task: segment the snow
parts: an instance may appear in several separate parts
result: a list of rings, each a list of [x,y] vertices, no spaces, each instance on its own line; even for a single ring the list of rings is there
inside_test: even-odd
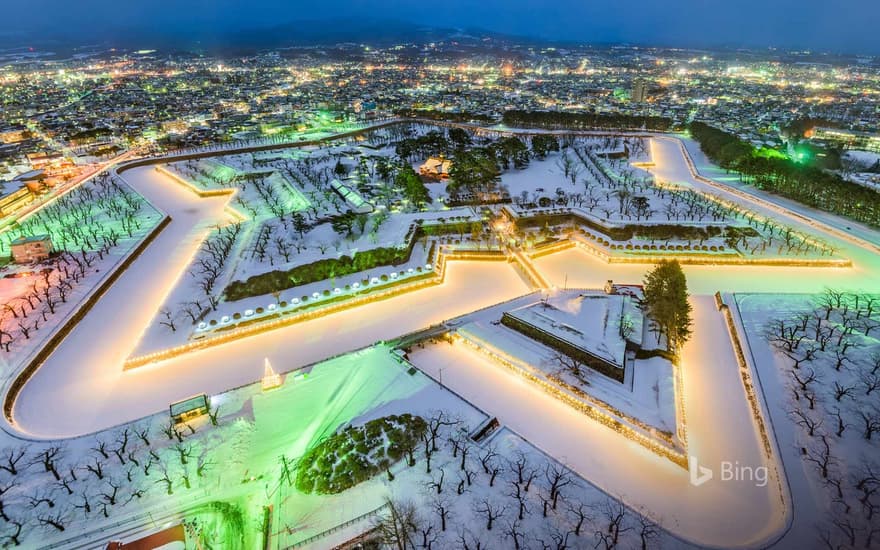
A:
[[[759,487],[745,483],[728,484],[717,480],[698,487],[690,485],[686,471],[609,428],[588,420],[581,414],[546,394],[536,391],[526,382],[507,373],[478,352],[463,344],[440,343],[411,353],[411,361],[438,380],[442,369],[442,382],[471,402],[479,403],[503,424],[604,490],[623,499],[630,507],[664,511],[663,521],[673,532],[695,544],[734,546],[757,545],[773,537],[784,525],[785,510],[781,508],[773,484]],[[717,469],[722,460],[738,460],[740,464],[762,465],[764,461],[753,424],[744,420],[750,415],[744,392],[729,391],[742,386],[721,315],[715,310],[712,298],[696,299],[695,326],[704,329],[685,349],[683,360],[689,453],[699,458],[700,463]]]
[[[599,406],[640,432],[645,424],[672,435],[676,434],[675,401],[672,367],[667,360],[656,357],[644,360],[637,360],[631,365],[625,382],[621,383],[598,374],[590,373],[586,377],[588,386],[570,376],[562,376],[567,382],[578,387],[590,396],[587,404]],[[518,366],[528,371],[536,369],[549,375],[561,370],[554,358],[556,352],[502,325],[496,323],[502,312],[521,303],[522,299],[488,309],[478,315],[466,316],[468,322],[458,325],[458,334],[477,345],[513,358]]]
[[[624,363],[625,342],[620,333],[620,326],[629,297],[619,295],[607,295],[602,292],[583,292],[576,296],[561,293],[550,297],[546,302],[539,302],[507,312],[513,317],[553,334],[622,368]]]
[[[833,535],[839,531],[829,522],[840,518],[841,504],[836,502],[835,490],[825,482],[816,466],[805,459],[802,449],[817,457],[818,436],[825,433],[831,442],[830,480],[841,479],[844,497],[854,504],[850,519],[858,524],[863,510],[857,500],[863,494],[851,488],[863,475],[862,467],[867,463],[876,462],[876,442],[864,440],[862,422],[856,411],[871,410],[872,402],[859,381],[861,373],[869,371],[872,354],[880,348],[876,333],[868,338],[856,331],[846,339],[855,342],[854,351],[848,354],[850,358],[838,372],[834,366],[835,356],[831,351],[840,349],[833,337],[828,347],[828,353],[818,352],[815,360],[806,362],[799,375],[806,379],[806,372],[818,372],[819,380],[814,387],[818,397],[815,411],[808,409],[804,397],[799,404],[791,395],[800,388],[793,380],[792,361],[773,349],[764,332],[775,319],[792,319],[798,314],[815,310],[818,296],[811,294],[759,294],[745,293],[736,295],[736,309],[750,349],[750,356],[756,365],[764,395],[773,397],[767,400],[770,418],[786,472],[794,509],[793,524],[785,541],[788,547],[809,546],[817,540],[819,529],[827,529]],[[816,437],[809,436],[806,427],[796,424],[798,417],[791,412],[798,409],[822,423],[816,430]],[[846,424],[843,434],[837,435],[838,422],[833,413],[839,409]],[[833,391],[838,387],[854,387],[853,393],[836,399]]]
[[[422,328],[487,305],[525,293],[526,287],[516,274],[502,264],[449,263],[445,283],[414,294],[400,296],[258,336],[134,370],[122,371],[122,366],[169,293],[179,281],[210,227],[225,217],[226,197],[199,198],[151,168],[139,168],[125,174],[130,184],[163,211],[171,215],[172,223],[83,319],[22,390],[14,411],[17,427],[32,436],[53,437],[86,433],[135,419],[166,407],[169,403],[199,393],[215,393],[259,379],[266,355],[282,371],[281,356],[294,358],[286,370]],[[84,405],[89,409],[81,414],[68,414]],[[69,369],[69,364],[80,365],[82,369]],[[97,348],[93,342],[108,343]]]
[[[124,174],[131,185],[173,221],[68,336],[23,389],[15,405],[13,430],[34,439],[68,437],[100,430],[164,410],[170,402],[199,393],[216,395],[224,410],[222,430],[204,429],[204,445],[217,445],[228,475],[198,486],[205,499],[263,493],[263,480],[242,488],[240,481],[264,474],[281,451],[294,457],[311,443],[349,422],[361,422],[387,414],[438,409],[469,410],[450,392],[441,392],[424,376],[383,357],[381,346],[338,358],[308,369],[308,377],[294,375],[291,370],[463,315],[454,325],[486,323],[485,312],[469,313],[527,293],[529,288],[505,262],[451,262],[441,285],[129,371],[122,371],[123,360],[138,346],[162,305],[179,287],[202,240],[216,224],[228,221],[227,197],[200,198],[151,168],[142,168]],[[493,437],[502,448],[525,449],[521,437],[635,509],[663,510],[662,523],[676,534],[700,546],[760,546],[776,539],[786,527],[791,513],[782,502],[777,478],[764,485],[715,479],[699,487],[689,484],[688,472],[503,371],[481,354],[465,346],[443,342],[411,350],[410,360],[432,377],[501,422],[505,429]],[[694,338],[683,348],[682,371],[689,454],[717,472],[723,460],[781,471],[762,451],[724,321],[711,296],[716,290],[759,292],[815,292],[826,286],[855,289],[877,286],[880,256],[853,239],[778,211],[775,207],[748,203],[749,207],[786,220],[805,231],[821,233],[855,264],[850,268],[724,266],[685,266],[694,307]],[[608,264],[577,248],[533,260],[541,275],[554,285],[600,289],[609,278],[622,283],[639,283],[649,265]],[[306,524],[310,531],[291,533],[287,543],[334,526],[343,518],[367,512],[381,504],[381,480],[344,500],[290,500],[282,515]],[[653,172],[657,177],[701,189],[709,187],[691,176],[675,140],[652,139]],[[779,419],[779,403],[771,410],[788,476],[795,476],[792,486],[796,522],[811,521],[812,489],[798,481],[791,453],[794,434]],[[284,387],[262,395],[252,386],[220,395],[224,391],[259,379],[266,356],[285,377]],[[766,396],[777,397],[786,391],[766,374],[773,371],[765,357],[756,361]],[[659,394],[636,376],[632,399],[643,404]],[[79,458],[89,455],[90,438],[72,440],[70,454]],[[141,509],[176,508],[158,494]],[[423,480],[406,473],[400,477],[410,495]],[[649,373],[648,378],[669,387],[667,375]],[[876,234],[859,227],[854,232],[878,243]],[[843,221],[824,215],[817,218],[839,228]],[[473,423],[486,416],[473,410],[464,413]],[[161,413],[148,420],[158,426],[164,421]],[[783,543],[795,548],[801,540],[792,537]],[[652,421],[668,423],[668,412]],[[730,200],[748,201],[735,193]],[[70,532],[88,528],[78,524]]]

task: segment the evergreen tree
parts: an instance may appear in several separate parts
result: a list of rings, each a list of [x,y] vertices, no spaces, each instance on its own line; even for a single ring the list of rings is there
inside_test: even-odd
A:
[[[432,201],[429,191],[424,183],[412,167],[408,165],[402,165],[398,170],[395,179],[395,184],[398,190],[417,208],[421,208]]]
[[[647,274],[644,284],[644,299],[643,303],[646,312],[657,324],[661,331],[667,337],[667,351],[676,352],[689,338],[691,334],[691,306],[688,301],[686,277],[680,265],[677,260],[662,260],[654,269]]]

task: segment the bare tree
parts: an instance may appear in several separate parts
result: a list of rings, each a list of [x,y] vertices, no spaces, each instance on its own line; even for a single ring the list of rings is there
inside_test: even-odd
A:
[[[427,482],[428,488],[435,491],[438,495],[442,493],[444,479],[445,477],[445,470],[441,468],[439,471],[439,478],[436,476],[432,477],[431,481]]]
[[[627,508],[619,501],[610,497],[606,497],[604,501],[598,505],[597,510],[606,526],[604,529],[598,530],[595,532],[598,541],[604,545],[606,549],[614,548],[618,545],[621,534],[632,529],[624,523],[627,516]]]
[[[580,501],[569,503],[567,508],[574,524],[574,532],[575,536],[580,536],[584,523],[592,521],[592,517],[588,512],[589,508]]]
[[[7,448],[3,450],[2,455],[0,455],[0,470],[3,470],[14,476],[19,473],[19,464],[30,448],[27,445],[15,448]],[[25,467],[29,464],[25,462],[23,466]]]
[[[439,495],[434,497],[431,502],[431,507],[438,516],[440,520],[441,531],[446,531],[447,526],[447,522],[450,518],[451,514],[450,505],[446,497],[440,496]]]
[[[544,473],[546,481],[549,485],[550,493],[550,498],[552,501],[552,506],[555,511],[557,504],[561,489],[572,483],[572,479],[567,469],[557,464],[553,463],[546,466]]]
[[[23,529],[28,523],[28,519],[21,520],[13,518],[6,521],[7,529],[3,532],[3,536],[5,539],[4,546],[21,546],[21,537]]]
[[[813,463],[820,472],[823,479],[827,479],[829,474],[829,468],[837,462],[832,456],[830,447],[827,436],[821,435],[819,439],[821,443],[808,450],[804,456],[804,460]]]
[[[507,495],[517,500],[518,508],[517,520],[523,521],[525,515],[528,511],[526,495],[522,489],[520,484],[511,480],[510,485],[513,491]]]
[[[508,521],[506,525],[507,527],[505,535],[505,539],[510,539],[513,545],[514,550],[521,550],[526,547],[526,533],[520,528],[519,520],[516,519]]]
[[[389,498],[385,502],[387,513],[382,515],[377,521],[375,525],[376,532],[383,544],[399,550],[405,550],[413,546],[412,538],[418,527],[415,506],[409,501],[395,501]]]
[[[57,469],[57,462],[60,458],[63,452],[63,448],[59,446],[53,446],[44,449],[37,454],[35,461],[42,464],[45,472],[52,474],[56,481],[60,481],[60,475]]]
[[[642,550],[654,547],[654,542],[660,539],[662,532],[656,522],[643,512],[637,511],[638,529]]]
[[[11,479],[8,483],[0,484],[0,516],[4,521],[9,522],[10,520],[6,510],[7,502],[7,493],[11,490],[18,486],[17,482]]]
[[[791,411],[791,415],[795,420],[797,424],[807,430],[809,436],[812,437],[815,435],[815,431],[823,424],[823,420],[816,420],[799,408],[798,408]]]
[[[39,515],[37,518],[38,523],[42,526],[47,528],[51,527],[59,532],[64,532],[66,527],[67,519],[63,513],[59,512],[49,513]]]
[[[860,409],[858,412],[863,424],[863,438],[870,441],[874,432],[880,431],[880,413],[875,409]]]

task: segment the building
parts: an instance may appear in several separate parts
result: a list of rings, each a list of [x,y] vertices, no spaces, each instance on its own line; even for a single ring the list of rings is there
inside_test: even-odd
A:
[[[419,167],[419,172],[422,176],[435,179],[447,179],[452,166],[452,161],[445,159],[442,157],[430,157]]]
[[[25,182],[17,179],[9,182],[0,182],[0,217],[4,217],[12,214],[33,201],[34,196]]]
[[[0,142],[7,144],[12,144],[21,142],[29,138],[30,134],[26,127],[19,125],[15,126],[11,126],[0,128]]]
[[[636,78],[633,82],[632,86],[631,95],[631,101],[641,103],[646,101],[648,97],[648,83],[645,79],[641,78]]]
[[[844,148],[863,150],[880,153],[880,135],[841,129],[820,127],[816,127],[810,136],[812,140],[819,141],[840,146]]]
[[[43,169],[63,163],[65,159],[63,155],[58,152],[41,152],[37,153],[31,153],[27,154],[27,158],[31,165],[32,169],[37,170]]]
[[[23,236],[16,239],[10,244],[13,261],[19,264],[25,264],[43,261],[49,258],[53,251],[52,241],[49,235],[37,235],[33,236]]]

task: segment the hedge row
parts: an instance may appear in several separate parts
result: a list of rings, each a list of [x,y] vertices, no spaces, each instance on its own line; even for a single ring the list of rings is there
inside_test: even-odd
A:
[[[233,301],[245,298],[264,295],[315,282],[343,276],[387,265],[399,265],[406,262],[410,258],[411,247],[405,248],[381,247],[356,253],[351,257],[344,255],[338,258],[327,258],[312,263],[296,266],[286,271],[276,270],[252,276],[244,281],[232,281],[224,291],[226,300]]]

